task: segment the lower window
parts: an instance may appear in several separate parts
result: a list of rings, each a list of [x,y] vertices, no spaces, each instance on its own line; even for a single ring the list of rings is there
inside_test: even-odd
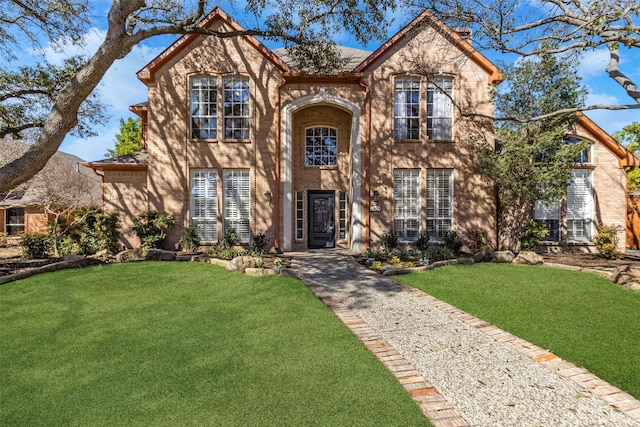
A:
[[[19,233],[24,232],[25,226],[25,213],[24,208],[11,208],[6,210],[5,225],[7,235],[14,235]]]
[[[191,219],[190,224],[197,229],[201,241],[206,242],[218,242],[218,207],[217,184],[217,172],[212,170],[191,170],[191,196],[190,205]]]
[[[416,240],[420,231],[420,170],[394,170],[394,225],[393,227],[395,235],[401,240],[410,241]]]
[[[433,241],[441,241],[447,231],[452,230],[453,224],[453,170],[449,169],[431,169],[427,171],[427,228]]]
[[[234,228],[240,243],[249,243],[251,235],[250,230],[250,178],[248,169],[240,170],[224,170],[224,197],[223,201],[224,207],[224,233],[228,233],[229,229]]]

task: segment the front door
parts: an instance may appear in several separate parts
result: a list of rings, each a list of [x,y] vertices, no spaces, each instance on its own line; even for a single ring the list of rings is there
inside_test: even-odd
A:
[[[335,197],[334,192],[315,192],[310,191],[308,196],[310,218],[309,225],[309,237],[308,248],[331,248],[335,247]]]

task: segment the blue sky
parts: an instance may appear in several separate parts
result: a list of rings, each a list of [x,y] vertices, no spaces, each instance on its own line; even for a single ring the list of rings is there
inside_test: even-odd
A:
[[[111,116],[107,122],[95,129],[99,136],[85,139],[67,136],[62,145],[61,150],[78,156],[88,161],[102,159],[106,150],[114,146],[115,136],[119,129],[119,119],[135,116],[128,110],[129,106],[147,100],[146,86],[137,79],[136,72],[142,68],[178,37],[164,37],[150,40],[136,47],[123,59],[116,61],[107,73],[99,87],[101,97],[108,106],[107,113]],[[586,52],[578,71],[590,92],[586,104],[632,104],[633,102],[619,85],[612,81],[604,71],[608,58],[605,49],[593,52]],[[640,110],[618,111],[597,110],[586,113],[606,131],[611,133],[634,121],[640,122]],[[97,27],[90,30],[86,36],[86,46],[82,49],[82,53],[91,54],[96,51],[105,34],[104,25],[107,11],[111,2],[102,0],[94,3]],[[621,68],[631,76],[636,82],[640,81],[640,50],[623,52]],[[358,46],[347,34],[337,34],[336,43],[348,46],[374,50],[383,42],[374,42],[367,46]],[[68,47],[64,53],[57,53],[49,48],[44,49],[47,59],[53,63],[60,63],[66,54],[79,53],[77,47]],[[255,23],[244,22],[240,13],[241,5],[234,8],[223,5],[224,9],[239,22],[247,27]],[[391,30],[390,35],[397,31],[402,22],[397,22]],[[500,56],[487,54],[490,59],[495,60]]]

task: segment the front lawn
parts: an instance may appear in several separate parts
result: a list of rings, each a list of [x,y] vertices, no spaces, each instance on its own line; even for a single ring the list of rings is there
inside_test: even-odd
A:
[[[505,265],[485,263],[468,266],[451,266],[394,278],[399,281],[423,290],[438,298],[554,353],[566,360],[578,365],[640,399],[640,293],[628,290],[612,284],[607,280],[593,274],[567,271],[548,267]]]
[[[218,267],[197,263],[171,263],[149,262],[113,265],[51,273],[0,286],[0,426],[51,425],[171,425],[429,425],[425,417],[400,384],[299,280],[287,277],[251,277],[227,272]]]

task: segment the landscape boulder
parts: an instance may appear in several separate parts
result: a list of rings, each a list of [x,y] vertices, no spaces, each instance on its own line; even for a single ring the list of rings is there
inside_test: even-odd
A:
[[[492,258],[492,256],[491,252],[482,250],[473,255],[473,259],[474,263],[486,262],[490,262]]]
[[[543,257],[538,254],[534,252],[528,251],[522,251],[517,255],[513,261],[514,264],[533,265],[538,265],[543,264]]]
[[[633,267],[629,265],[625,265],[617,267],[613,274],[612,281],[617,284],[622,285],[640,284],[640,267]]]
[[[163,261],[171,261],[175,260],[175,253],[176,252],[158,249],[148,249],[137,248],[129,250],[123,251],[116,255],[116,262],[130,262],[150,260]]]
[[[492,254],[492,262],[501,263],[510,263],[514,261],[515,255],[510,251],[494,251]]]
[[[233,272],[244,272],[248,268],[255,268],[255,263],[254,259],[250,256],[240,256],[233,259],[227,263],[226,270]]]

